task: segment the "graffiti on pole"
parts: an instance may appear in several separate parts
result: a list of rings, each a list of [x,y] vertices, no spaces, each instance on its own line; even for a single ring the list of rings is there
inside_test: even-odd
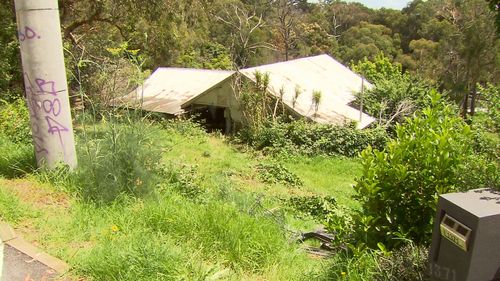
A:
[[[62,111],[62,105],[57,93],[65,91],[56,91],[56,81],[49,81],[39,78],[35,78],[33,84],[32,80],[27,73],[24,73],[26,84],[25,86],[26,90],[28,106],[30,110],[32,131],[36,152],[48,154],[50,153],[47,147],[44,147],[43,137],[45,133],[53,135],[57,135],[61,147],[65,152],[65,146],[62,135],[66,132],[70,132],[69,126],[65,125],[63,120],[58,119]],[[45,122],[46,132],[41,131],[40,126],[40,122]]]
[[[72,127],[72,123],[63,55],[59,21],[56,0],[44,0],[40,2],[33,2],[22,0],[16,0],[16,14],[18,18],[18,37],[20,44],[23,63],[26,99],[30,115],[30,122],[36,156],[39,164],[48,164],[49,168],[55,167],[59,162],[63,162],[72,167],[76,167],[76,159]]]

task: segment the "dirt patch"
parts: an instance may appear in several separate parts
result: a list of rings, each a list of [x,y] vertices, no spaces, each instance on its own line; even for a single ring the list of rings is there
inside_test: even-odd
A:
[[[21,201],[26,203],[39,209],[55,208],[58,209],[68,209],[70,206],[70,199],[68,195],[64,193],[55,191],[44,185],[27,179],[6,180],[0,179],[0,186],[18,197]]]

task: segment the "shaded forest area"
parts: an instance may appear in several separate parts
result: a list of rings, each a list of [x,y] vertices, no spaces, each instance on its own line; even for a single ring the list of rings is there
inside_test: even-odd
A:
[[[340,1],[322,1],[313,4],[303,0],[197,0],[182,1],[162,0],[108,0],[92,1],[60,0],[59,4],[66,51],[67,67],[73,89],[83,90],[88,95],[102,95],[124,91],[130,84],[129,80],[113,79],[113,86],[105,85],[110,76],[131,78],[130,69],[151,70],[159,66],[172,66],[217,69],[232,69],[326,53],[349,65],[367,58],[371,60],[382,54],[416,77],[425,80],[440,90],[448,90],[449,96],[467,109],[473,114],[477,95],[476,84],[499,81],[500,47],[496,27],[498,8],[495,1],[473,0],[462,1],[446,0],[412,1],[403,11],[388,9],[373,10],[358,3],[348,3]],[[0,21],[3,28],[0,32],[0,91],[13,97],[21,95],[22,89],[13,1],[1,1],[0,6]]]

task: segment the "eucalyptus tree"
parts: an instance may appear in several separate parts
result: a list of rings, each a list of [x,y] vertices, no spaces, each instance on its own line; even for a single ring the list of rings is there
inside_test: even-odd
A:
[[[264,49],[271,50],[275,50],[274,45],[268,42],[269,34],[268,24],[262,12],[253,5],[246,5],[238,1],[230,1],[227,3],[219,3],[219,10],[214,13],[214,16],[227,33],[224,44],[231,50],[232,58],[236,68],[243,68],[248,66],[252,58],[256,56]]]

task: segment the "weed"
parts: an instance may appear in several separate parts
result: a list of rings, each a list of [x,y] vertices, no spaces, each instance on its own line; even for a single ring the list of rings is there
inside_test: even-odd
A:
[[[171,235],[179,239],[189,241],[195,244],[197,248],[201,248],[207,254],[214,254],[228,261],[232,267],[255,271],[270,265],[279,257],[280,253],[289,249],[280,228],[272,221],[265,218],[257,218],[240,212],[231,204],[220,202],[212,202],[203,207],[192,203],[184,202],[182,208],[178,207],[180,202],[171,196],[168,200],[163,199],[155,204],[148,204],[141,213],[147,226],[156,231]]]
[[[377,265],[378,269],[374,276],[374,280],[387,281],[418,281],[429,280],[425,273],[426,272],[428,256],[428,250],[426,247],[414,245],[410,240],[406,245],[388,254],[383,254],[379,253],[377,256]]]
[[[183,196],[189,199],[193,200],[197,202],[203,202],[205,198],[203,195],[206,195],[206,191],[201,188],[201,181],[204,179],[199,176],[196,170],[196,166],[183,165],[179,167],[175,165],[171,164],[162,169],[162,178],[164,179],[164,183],[162,184],[164,188],[173,188],[177,192]]]
[[[296,175],[289,170],[279,162],[274,161],[267,163],[261,163],[257,164],[256,168],[259,173],[258,175],[261,180],[266,183],[280,183],[289,186],[295,187],[299,187],[303,185],[302,180]]]
[[[100,203],[108,203],[124,196],[130,196],[141,197],[152,193],[159,182],[161,152],[154,139],[157,128],[146,121],[142,122],[126,119],[121,122],[109,122],[104,121],[96,125],[95,131],[91,132],[83,131],[83,135],[76,140],[80,144],[77,149],[79,160],[78,167],[72,172],[66,167],[60,167],[51,171],[43,171],[38,177],[54,184],[65,186],[69,191],[75,192],[85,201]]]

